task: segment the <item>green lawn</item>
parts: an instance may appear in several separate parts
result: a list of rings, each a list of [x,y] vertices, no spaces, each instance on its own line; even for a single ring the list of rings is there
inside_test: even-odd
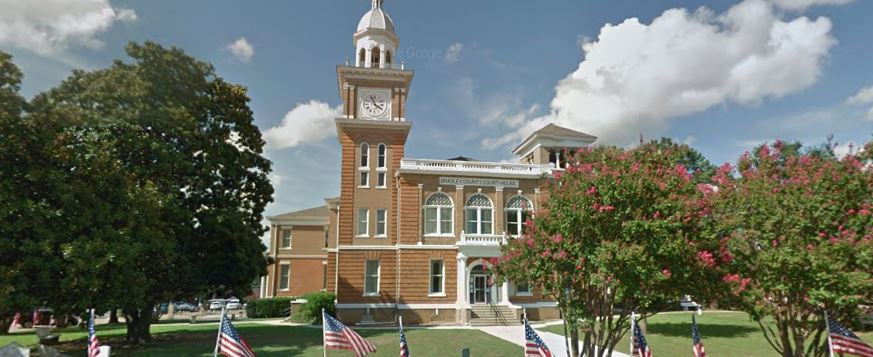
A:
[[[717,356],[770,357],[778,355],[766,341],[756,322],[750,320],[747,314],[736,312],[704,312],[702,316],[697,316],[697,322],[706,351],[708,356],[719,357]],[[648,330],[646,338],[656,356],[691,356],[691,313],[663,313],[648,319]],[[629,340],[626,336],[616,347],[616,351],[629,353]],[[561,325],[545,327],[543,330],[563,335],[563,329]],[[861,338],[868,342],[873,342],[873,333],[858,333]]]
[[[460,355],[461,348],[470,347],[473,356],[510,356],[522,354],[522,348],[476,330],[462,329],[406,329],[406,335],[412,353],[431,356],[447,356]],[[323,356],[321,329],[317,328],[267,325],[260,323],[248,323],[240,322],[235,324],[240,333],[253,347],[258,356]],[[113,356],[211,356],[214,348],[216,324],[199,324],[195,325],[179,324],[177,325],[153,325],[152,330],[156,341],[146,348],[120,349],[113,348]],[[360,334],[374,344],[378,351],[373,356],[397,356],[400,339],[395,329],[384,330],[357,330]],[[62,335],[62,341],[66,341],[64,350],[73,355],[78,355],[84,348],[85,331],[74,329],[66,329]],[[123,339],[124,329],[122,324],[114,326],[98,326],[98,334],[103,342],[107,341],[115,347]],[[30,333],[7,336],[0,336],[0,346],[15,341],[21,344],[33,345],[37,342]],[[340,351],[330,350],[327,356],[355,356],[349,351]]]

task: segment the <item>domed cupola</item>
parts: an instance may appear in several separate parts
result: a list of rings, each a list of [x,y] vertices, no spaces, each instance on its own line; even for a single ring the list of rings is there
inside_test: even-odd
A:
[[[373,0],[371,10],[364,14],[359,22],[356,33],[354,34],[353,39],[356,49],[356,67],[385,68],[391,68],[395,62],[396,48],[399,47],[399,38],[396,34],[393,22],[391,18],[383,9],[383,0]]]

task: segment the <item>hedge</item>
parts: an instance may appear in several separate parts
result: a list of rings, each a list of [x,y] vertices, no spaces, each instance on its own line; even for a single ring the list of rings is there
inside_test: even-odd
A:
[[[291,302],[296,298],[288,297],[275,297],[273,298],[265,298],[248,301],[246,309],[247,317],[252,318],[262,318],[285,317],[290,315]]]
[[[336,311],[335,303],[336,297],[333,293],[323,292],[318,293],[313,293],[305,295],[304,298],[306,301],[301,308],[300,313],[304,318],[313,319],[315,324],[321,324],[322,320],[322,309],[335,317]]]

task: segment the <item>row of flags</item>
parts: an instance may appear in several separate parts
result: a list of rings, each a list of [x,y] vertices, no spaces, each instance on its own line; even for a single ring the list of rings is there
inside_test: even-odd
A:
[[[323,340],[325,357],[327,349],[352,350],[357,357],[361,357],[376,351],[376,347],[353,330],[323,311]],[[873,347],[865,343],[854,333],[826,315],[828,334],[828,344],[831,357],[837,354],[864,357],[873,357]],[[221,354],[228,357],[255,357],[255,353],[245,339],[240,335],[222,310],[214,355]],[[554,357],[545,343],[531,326],[525,315],[523,319],[525,338],[524,357]],[[636,314],[631,315],[631,356],[653,357],[653,352],[637,322]],[[94,309],[91,309],[88,325],[88,357],[97,357],[99,353],[99,341],[94,326]],[[692,357],[706,357],[703,342],[694,315],[692,315]],[[403,330],[402,317],[399,326],[399,357],[410,357],[409,346]]]

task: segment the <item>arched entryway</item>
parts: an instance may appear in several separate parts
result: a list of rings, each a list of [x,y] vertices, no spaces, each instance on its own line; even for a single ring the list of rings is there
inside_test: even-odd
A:
[[[467,271],[467,302],[470,304],[482,304],[497,303],[501,301],[500,290],[496,280],[491,270],[486,268],[488,263],[481,260],[477,260],[469,265]]]

